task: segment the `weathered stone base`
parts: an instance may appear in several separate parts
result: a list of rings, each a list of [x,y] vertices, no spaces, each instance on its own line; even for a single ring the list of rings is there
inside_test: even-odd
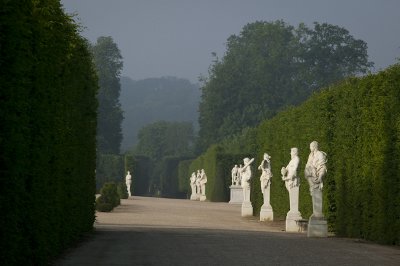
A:
[[[300,232],[299,224],[295,221],[302,219],[301,214],[300,212],[293,212],[289,211],[287,214],[286,219],[286,232]]]
[[[327,225],[327,221],[323,218],[314,218],[312,215],[309,220],[307,234],[308,237],[326,237],[328,236]]]
[[[244,217],[253,216],[253,208],[251,202],[244,202],[242,203],[241,212],[241,216]]]
[[[243,200],[243,188],[242,190],[241,186],[236,186],[232,185],[231,187],[230,185],[230,199],[229,203],[232,204],[242,204]]]
[[[267,206],[263,205],[261,208],[260,213],[260,221],[273,221],[273,210],[271,205]]]
[[[198,200],[198,199],[196,194],[191,194],[190,200]]]
[[[206,201],[206,196],[205,195],[201,195],[200,197],[200,201]]]

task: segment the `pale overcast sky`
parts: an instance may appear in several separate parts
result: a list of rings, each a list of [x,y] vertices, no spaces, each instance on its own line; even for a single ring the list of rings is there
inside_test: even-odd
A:
[[[375,71],[382,69],[396,62],[396,58],[400,57],[400,0],[60,0],[67,13],[77,13],[77,19],[85,28],[81,34],[93,43],[100,36],[111,36],[117,44],[122,53],[124,64],[122,75],[138,80],[151,77],[174,76],[197,82],[199,74],[207,75],[208,68],[212,61],[211,53],[215,51],[220,58],[225,53],[225,42],[230,35],[239,33],[244,25],[258,20],[273,21],[280,19],[291,25],[296,26],[302,21],[311,27],[313,21],[325,22],[346,28],[355,38],[365,40],[368,45],[369,59],[375,63]]]

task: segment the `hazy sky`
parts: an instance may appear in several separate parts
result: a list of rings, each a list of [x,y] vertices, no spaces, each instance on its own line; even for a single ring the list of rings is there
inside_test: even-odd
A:
[[[375,62],[375,71],[386,67],[396,62],[396,58],[400,57],[400,0],[61,0],[67,13],[77,13],[77,19],[85,28],[82,35],[94,43],[99,36],[111,36],[117,44],[122,53],[124,64],[122,75],[137,79],[142,79],[152,77],[175,76],[196,82],[200,74],[207,75],[208,68],[212,61],[211,53],[215,52],[221,58],[225,51],[225,42],[230,35],[239,33],[244,25],[258,20],[271,21],[282,19],[290,25],[297,26],[301,21],[312,27],[313,21],[325,22],[346,28],[355,38],[367,41],[370,60]]]

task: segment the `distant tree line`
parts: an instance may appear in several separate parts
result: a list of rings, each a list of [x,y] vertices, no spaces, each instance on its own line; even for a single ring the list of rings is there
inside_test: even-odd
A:
[[[89,45],[79,34],[78,27],[69,16],[63,12],[60,2],[55,0],[38,1],[23,0],[19,1],[0,1],[0,197],[0,228],[1,232],[0,249],[0,265],[45,265],[65,248],[75,241],[84,233],[92,230],[94,219],[95,166],[97,91],[97,77],[92,62]]]
[[[344,28],[324,23],[314,23],[313,29],[301,24],[296,28],[281,21],[269,22],[259,21],[245,25],[239,35],[232,35],[227,39],[225,56],[221,59],[216,56],[209,70],[209,77],[203,77],[203,82],[199,118],[200,129],[198,143],[198,151],[204,151],[212,144],[220,141],[226,137],[240,133],[244,128],[255,126],[265,119],[271,118],[279,111],[290,105],[296,105],[307,99],[314,91],[350,76],[366,73],[372,65],[368,60],[367,45],[364,41],[356,39]]]
[[[138,142],[138,134],[141,128],[150,124],[161,121],[172,122],[191,122],[196,132],[198,129],[198,108],[201,92],[197,84],[192,84],[189,80],[173,77],[151,78],[140,80],[132,80],[126,77],[121,77],[121,97],[120,95],[121,108],[123,109],[125,118],[122,124],[123,136],[121,148],[123,152],[133,149]]]

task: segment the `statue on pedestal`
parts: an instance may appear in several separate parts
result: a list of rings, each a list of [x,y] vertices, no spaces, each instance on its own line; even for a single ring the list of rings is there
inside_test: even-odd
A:
[[[272,158],[266,153],[264,153],[263,159],[261,163],[258,168],[258,169],[262,171],[260,178],[261,190],[263,194],[264,202],[264,203],[261,208],[260,213],[260,221],[273,221],[273,212],[272,207],[270,204],[270,187],[272,175],[271,168],[270,158]]]
[[[298,148],[293,147],[295,148],[291,148],[291,159],[286,167],[282,167],[281,172],[282,176],[282,180],[285,181],[285,185],[289,193],[290,209],[286,217],[286,231],[291,232],[297,232],[299,228],[298,227],[298,221],[302,219],[301,214],[298,209],[299,201],[299,191],[300,181],[297,172],[298,167],[300,160],[298,156]]]
[[[326,162],[327,164],[327,157],[326,153],[319,150],[318,144],[317,140],[310,143],[310,152],[307,163],[305,167],[305,177],[308,181],[310,188],[310,193],[312,197],[313,210],[313,214],[310,216],[309,221],[307,233],[308,237],[327,237],[327,223],[325,219],[322,211],[323,201],[322,193],[323,185],[323,181],[327,171]]]
[[[131,191],[132,177],[129,170],[128,172],[127,170],[127,174],[125,178],[126,185],[129,198],[130,196],[131,198]]]
[[[196,174],[197,173],[193,172],[190,178],[191,194],[190,200],[191,198],[191,200],[195,200],[196,198]]]
[[[206,192],[205,188],[206,190],[207,177],[203,168],[200,173],[200,180],[201,192],[200,201],[205,201],[206,199]]]
[[[196,199],[200,199],[201,193],[201,186],[200,182],[201,176],[200,170],[197,170],[196,179]]]
[[[323,217],[322,210],[322,199],[323,179],[327,173],[327,169],[326,165],[327,161],[327,157],[326,153],[319,150],[317,141],[313,141],[310,145],[310,152],[307,163],[305,167],[305,176],[308,181],[310,188],[310,193],[312,197],[313,203],[313,216],[317,218],[318,217]],[[321,196],[318,195],[321,194]]]
[[[243,199],[241,211],[242,213],[242,217],[248,216],[252,216],[253,214],[253,210],[252,205],[250,199],[250,182],[249,182],[252,176],[251,166],[250,166],[254,159],[245,158],[243,159],[244,163],[244,166],[240,168],[241,184],[243,191]]]

